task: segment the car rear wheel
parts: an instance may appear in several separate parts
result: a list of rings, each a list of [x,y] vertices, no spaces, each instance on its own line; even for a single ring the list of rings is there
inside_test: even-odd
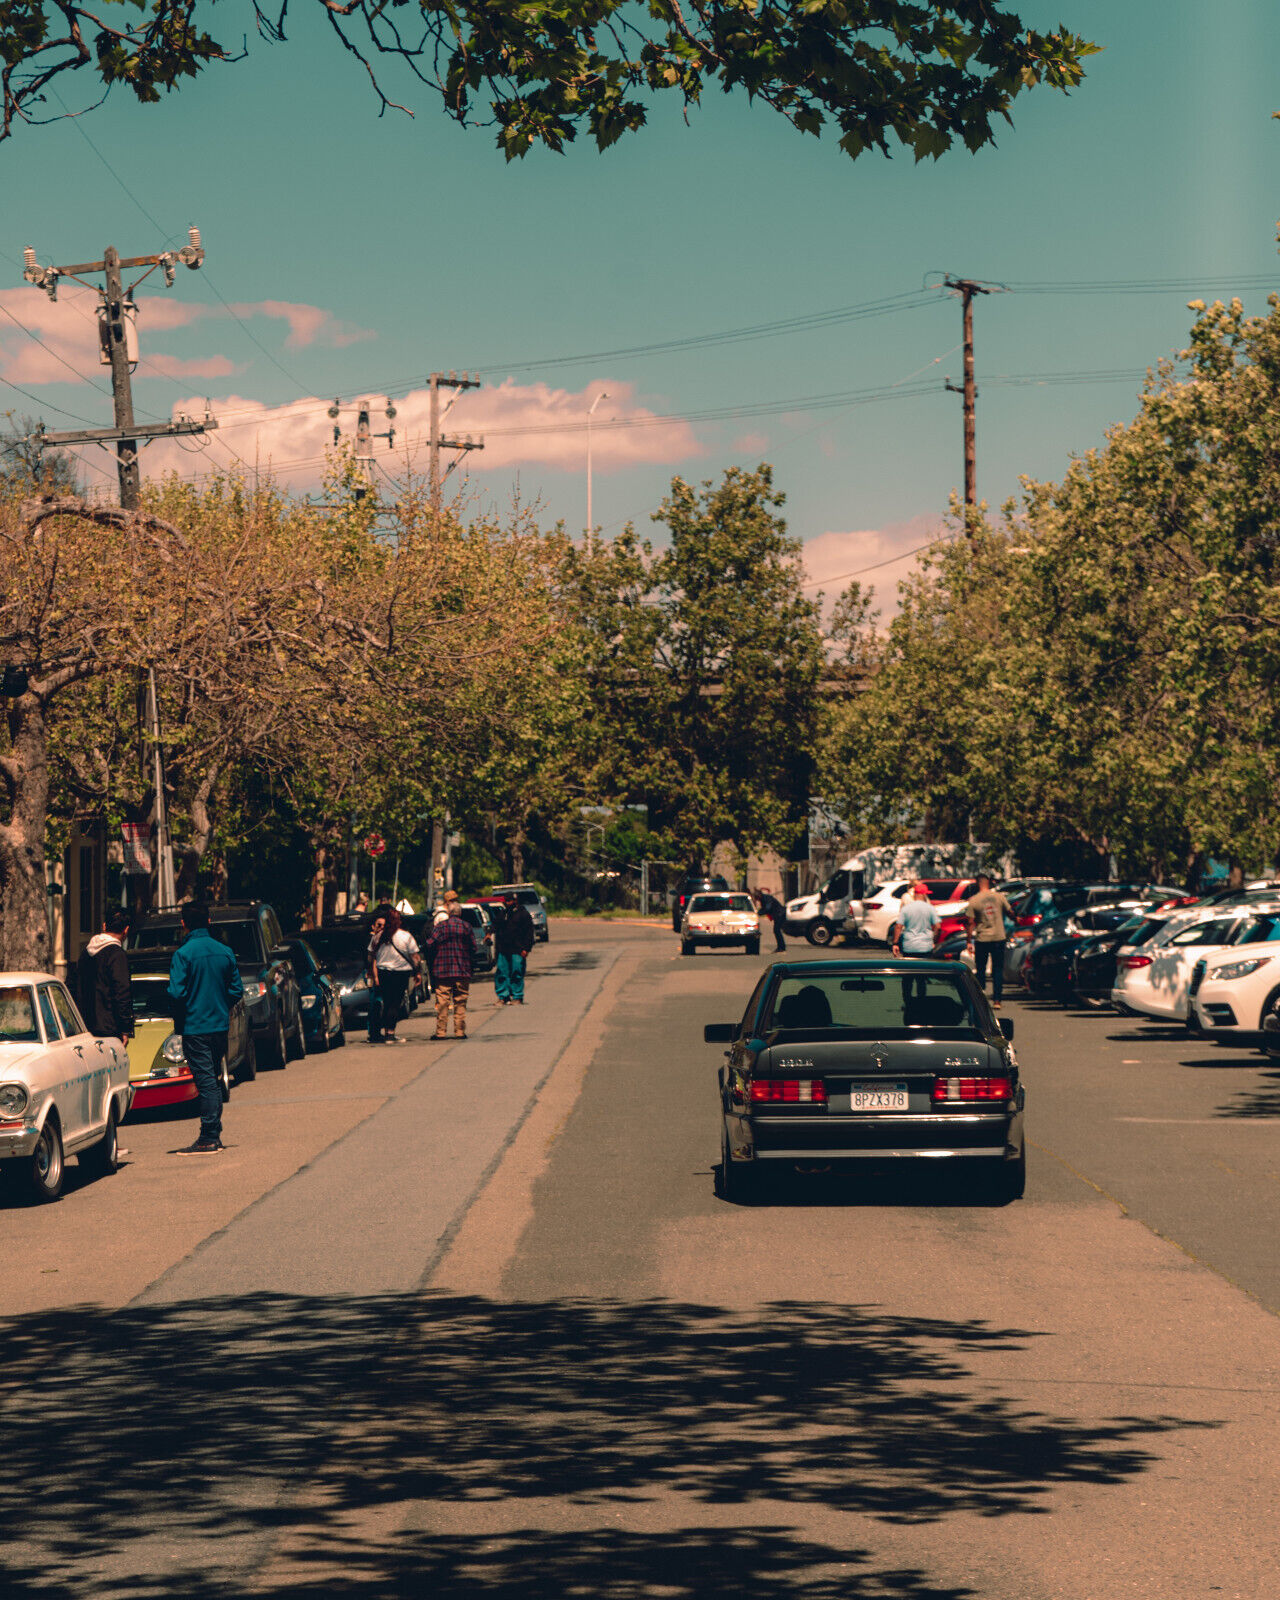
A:
[[[246,1052],[237,1070],[236,1078],[238,1082],[248,1082],[256,1080],[257,1072],[256,1046],[251,1034],[247,1040]]]
[[[34,1151],[29,1160],[29,1180],[31,1196],[39,1203],[55,1202],[62,1193],[65,1169],[62,1138],[56,1117],[51,1113],[47,1118]]]
[[[220,1063],[219,1076],[222,1103],[228,1102],[231,1096],[232,1086],[232,1080],[228,1058],[224,1052]]]
[[[269,1042],[269,1059],[267,1064],[273,1069],[283,1069],[287,1060],[287,1048],[282,1019],[277,1012],[273,1035]]]
[[[1025,1148],[1015,1162],[1004,1161],[997,1163],[996,1168],[992,1175],[991,1186],[992,1196],[996,1204],[1006,1204],[1024,1197],[1026,1182],[1026,1155]]]
[[[113,1175],[119,1168],[118,1121],[116,1101],[113,1097],[108,1106],[106,1127],[101,1140],[81,1153],[79,1164],[93,1176],[98,1177]]]
[[[306,1054],[305,1030],[300,1008],[293,1035],[287,1045],[287,1054],[289,1059],[296,1060],[302,1059]]]
[[[693,956],[696,951],[696,944],[691,940],[682,940],[681,947],[681,956]]]
[[[735,1164],[730,1157],[727,1132],[722,1122],[721,1147],[721,1157],[718,1175],[717,1190],[721,1199],[731,1204],[747,1204],[754,1198],[758,1191],[758,1175],[754,1169],[744,1164]]]
[[[809,928],[806,935],[809,942],[818,947],[828,947],[832,942],[834,931],[832,924],[824,918],[818,918]]]

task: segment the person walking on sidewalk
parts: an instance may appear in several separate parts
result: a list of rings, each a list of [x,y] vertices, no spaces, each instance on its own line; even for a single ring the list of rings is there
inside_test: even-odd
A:
[[[1004,918],[1012,915],[1012,907],[1004,895],[995,889],[992,876],[984,872],[977,875],[978,891],[966,903],[967,949],[974,954],[976,978],[985,991],[987,966],[991,964],[991,993],[994,1007],[1000,1010],[1002,1002],[1004,966],[1007,936]]]
[[[449,1016],[452,1010],[455,1039],[466,1038],[466,1008],[474,965],[475,946],[471,925],[464,920],[455,896],[449,906],[448,917],[434,928],[427,940],[425,948],[435,994],[436,1030],[433,1037],[438,1040],[447,1037]]]
[[[936,907],[930,902],[928,887],[923,881],[917,881],[910,892],[902,901],[899,917],[889,933],[893,956],[922,957],[931,956],[936,944],[940,917]]]
[[[771,921],[775,939],[775,952],[785,952],[786,948],[784,929],[786,913],[784,905],[768,890],[756,890],[756,896],[760,914]]]
[[[399,1043],[396,1030],[402,1015],[410,983],[421,965],[419,947],[411,934],[401,926],[400,913],[390,906],[382,906],[375,912],[369,947],[370,978],[373,988],[369,1007],[368,1035],[370,1043]]]
[[[498,1002],[503,1005],[514,1003],[523,1005],[526,962],[536,940],[532,916],[513,892],[504,895],[503,913],[495,930],[496,958],[495,988]]]
[[[80,1011],[92,1035],[127,1040],[133,1037],[134,1029],[128,961],[123,947],[130,928],[130,917],[127,911],[119,909],[112,912],[104,923],[102,932],[91,939],[80,956],[77,966],[76,985]]]
[[[220,1070],[226,1048],[231,1008],[244,995],[239,966],[229,947],[214,938],[209,931],[209,911],[202,902],[183,903],[180,915],[185,937],[171,962],[168,992],[174,1004],[175,1030],[181,1034],[184,1056],[197,1088],[201,1123],[199,1138],[180,1154],[212,1154],[222,1149],[222,1090]]]

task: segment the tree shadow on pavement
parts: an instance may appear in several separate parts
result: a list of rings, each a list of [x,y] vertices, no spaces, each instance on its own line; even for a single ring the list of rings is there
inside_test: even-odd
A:
[[[973,1321],[895,1317],[873,1308],[780,1303],[748,1313],[661,1301],[506,1303],[439,1294],[372,1298],[253,1296],[110,1311],[77,1307],[0,1322],[5,1357],[0,1469],[7,1595],[126,1596],[255,1593],[291,1600],[304,1596],[667,1595],[679,1600],[722,1593],[772,1600],[968,1600],[974,1591],[936,1585],[923,1572],[877,1567],[867,1550],[827,1547],[787,1521],[844,1512],[898,1524],[1048,1511],[1047,1495],[1061,1485],[1120,1484],[1154,1465],[1161,1435],[1212,1424],[1160,1414],[1087,1420],[1042,1413],[974,1378],[973,1358],[1028,1350],[1035,1335]]]
[[[1272,1065],[1265,1070],[1257,1066],[1257,1058],[1244,1060],[1228,1058],[1222,1061],[1199,1061],[1183,1063],[1187,1066],[1202,1068],[1233,1067],[1238,1070],[1244,1068],[1256,1071],[1257,1077],[1253,1086],[1237,1093],[1233,1100],[1217,1108],[1216,1116],[1226,1119],[1280,1118],[1280,1067]]]

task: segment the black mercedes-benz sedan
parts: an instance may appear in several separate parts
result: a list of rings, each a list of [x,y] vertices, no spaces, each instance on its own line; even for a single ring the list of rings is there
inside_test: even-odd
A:
[[[965,1165],[997,1201],[1019,1198],[1025,1188],[1024,1095],[1012,1042],[1013,1022],[998,1019],[967,966],[929,959],[851,959],[773,964],[763,973],[739,1022],[706,1025],[705,1040],[730,1045],[719,1075],[722,1107],[720,1191],[730,1201],[747,1200],[765,1172],[860,1171],[923,1162]]]

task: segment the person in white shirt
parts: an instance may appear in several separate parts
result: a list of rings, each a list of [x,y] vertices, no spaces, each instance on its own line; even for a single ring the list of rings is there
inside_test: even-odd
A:
[[[398,1043],[396,1029],[402,1015],[410,983],[421,967],[419,948],[412,935],[401,926],[400,914],[395,908],[383,906],[375,912],[368,951],[370,978],[373,988],[368,1021],[370,1043]]]

